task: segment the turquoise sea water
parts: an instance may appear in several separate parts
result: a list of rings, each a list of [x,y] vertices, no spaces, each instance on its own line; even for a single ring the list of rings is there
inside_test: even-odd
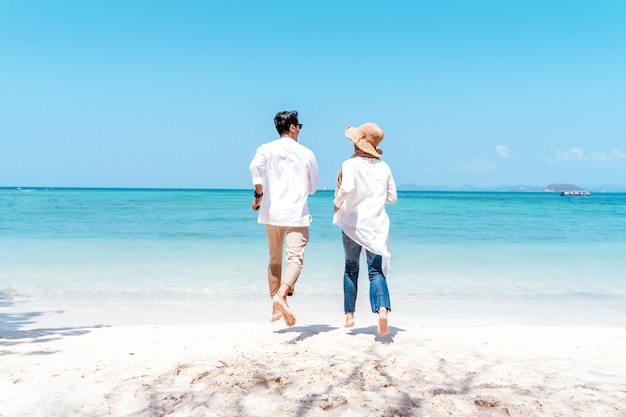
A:
[[[250,208],[253,192],[246,190],[35,189],[0,189],[0,293],[5,297],[41,300],[56,297],[77,297],[129,299],[135,296],[216,299],[260,299],[267,302],[265,270],[267,253],[264,227],[256,222],[256,214]],[[387,206],[391,221],[391,267],[389,281],[392,300],[398,310],[448,306],[458,312],[477,304],[491,309],[499,299],[502,305],[520,305],[523,310],[558,303],[576,308],[605,309],[611,317],[626,321],[626,194],[597,194],[565,197],[550,193],[425,192],[400,192],[397,205]],[[332,191],[320,191],[309,199],[313,220],[303,273],[298,284],[297,297],[340,300],[343,259],[339,228],[332,225]],[[362,277],[361,291],[367,290],[366,276]]]

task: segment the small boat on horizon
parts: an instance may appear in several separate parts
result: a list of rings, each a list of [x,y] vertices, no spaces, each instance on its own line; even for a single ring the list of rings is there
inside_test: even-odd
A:
[[[562,196],[572,195],[579,196],[589,196],[591,192],[582,190],[582,191],[575,190],[573,191],[563,191],[559,194]]]

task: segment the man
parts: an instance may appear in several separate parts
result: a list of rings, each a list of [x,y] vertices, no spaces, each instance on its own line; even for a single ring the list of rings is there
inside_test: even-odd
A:
[[[276,114],[274,123],[280,137],[258,148],[249,168],[255,190],[252,209],[259,211],[258,222],[266,225],[269,250],[268,283],[273,309],[271,319],[272,323],[283,318],[288,327],[295,326],[296,319],[287,302],[287,296],[293,293],[302,268],[304,253],[308,241],[311,216],[308,210],[308,196],[316,192],[318,181],[318,167],[316,159],[312,151],[297,142],[302,126],[299,122],[297,111],[283,111]],[[286,246],[287,269],[282,275],[282,257],[284,242]]]

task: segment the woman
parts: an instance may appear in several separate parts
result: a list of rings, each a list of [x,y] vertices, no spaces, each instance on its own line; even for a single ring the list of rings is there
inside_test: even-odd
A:
[[[345,327],[352,327],[354,323],[354,316],[358,285],[359,262],[361,251],[365,249],[370,285],[370,301],[372,312],[377,313],[379,317],[378,334],[383,336],[388,334],[388,313],[391,309],[390,300],[386,279],[388,272],[390,254],[388,250],[389,232],[389,218],[385,210],[385,203],[395,203],[397,199],[396,186],[389,166],[379,158],[382,153],[377,147],[384,137],[383,131],[374,123],[366,123],[356,128],[348,126],[344,134],[354,143],[354,153],[351,158],[343,162],[337,181],[337,186],[335,191],[333,224],[341,226],[345,258],[344,283],[344,310],[346,317]]]

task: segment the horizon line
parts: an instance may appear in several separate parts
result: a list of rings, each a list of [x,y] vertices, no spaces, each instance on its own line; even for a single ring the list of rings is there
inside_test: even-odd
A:
[[[469,185],[459,186],[458,187],[441,185],[437,186],[418,186],[414,184],[403,184],[397,187],[398,192],[494,192],[503,193],[507,192],[516,193],[557,193],[563,190],[546,190],[546,186],[522,186],[518,185],[514,186],[503,185],[492,187],[485,187]],[[172,187],[123,187],[115,186],[111,187],[101,186],[0,186],[0,190],[7,191],[52,190],[104,190],[137,191],[141,190],[148,191],[233,191],[252,192],[254,188],[222,188]],[[593,188],[600,188],[597,193],[626,193],[626,186],[596,186]],[[324,187],[316,190],[316,192],[332,192],[335,190]],[[605,191],[606,187],[618,190]]]

